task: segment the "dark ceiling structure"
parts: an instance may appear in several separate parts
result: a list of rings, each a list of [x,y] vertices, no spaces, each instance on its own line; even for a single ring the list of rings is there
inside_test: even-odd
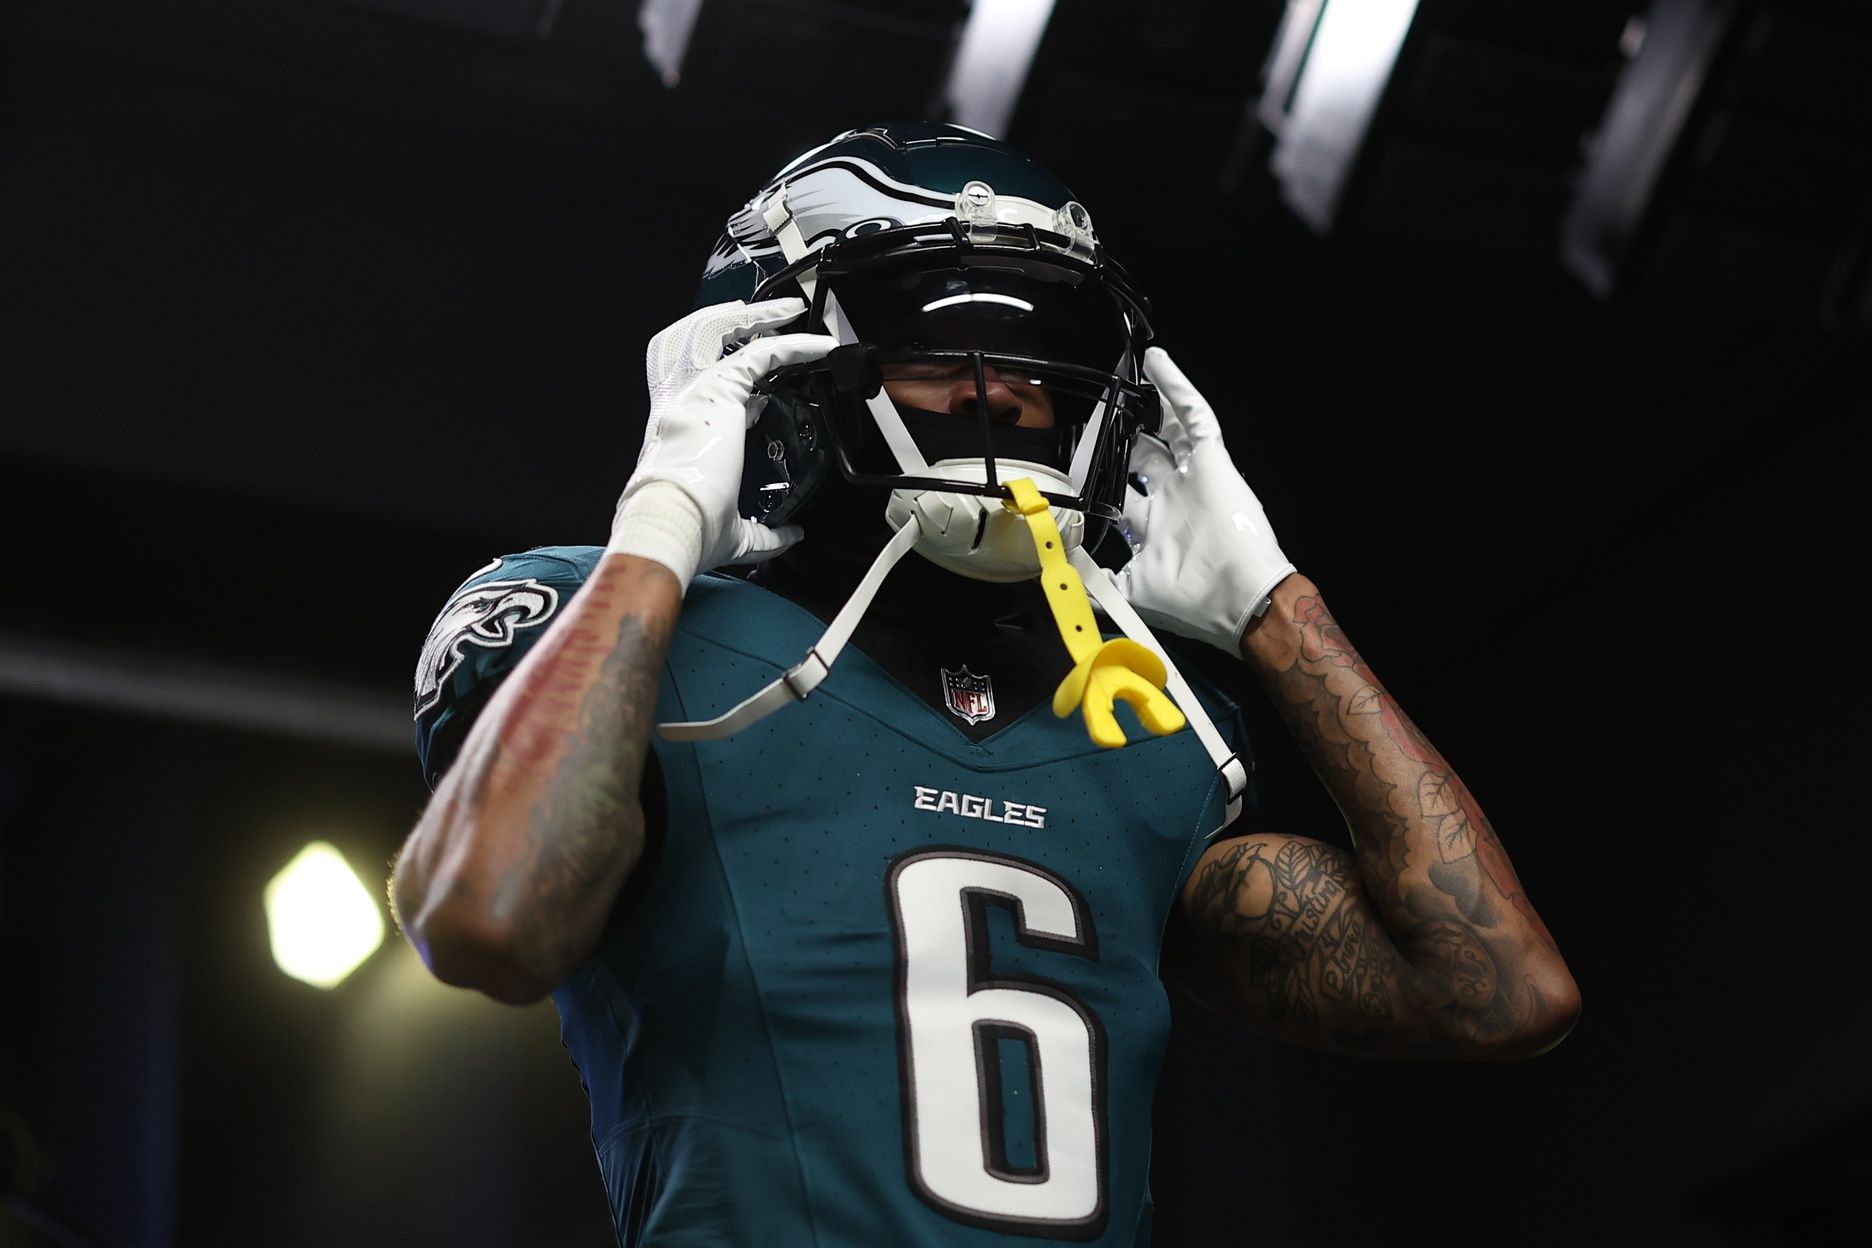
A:
[[[1158,334],[1221,411],[1231,448],[1298,564],[1488,809],[1583,985],[1585,1020],[1554,1054],[1509,1067],[1360,1062],[1268,1045],[1178,1001],[1153,1170],[1160,1244],[1860,1243],[1872,1153],[1861,764],[1869,738],[1857,699],[1866,470],[1856,435],[1872,410],[1872,9],[1858,0],[1180,0],[1029,3],[1024,27],[992,0],[21,0],[0,11],[0,521],[12,563],[0,626],[0,1245],[595,1245],[611,1242],[578,1087],[547,1005],[518,1011],[438,986],[396,939],[332,993],[314,991],[273,968],[259,893],[307,839],[331,840],[374,887],[426,797],[410,745],[406,689],[429,620],[456,583],[497,553],[602,539],[642,431],[642,346],[687,308],[720,223],[784,160],[847,127],[907,116],[981,119],[1064,177],[1155,306]],[[1330,837],[1337,817],[1268,711],[1257,725],[1269,816]]]

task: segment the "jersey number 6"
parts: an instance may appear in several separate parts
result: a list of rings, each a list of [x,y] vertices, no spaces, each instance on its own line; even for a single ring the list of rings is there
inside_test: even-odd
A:
[[[893,862],[886,885],[896,939],[898,1027],[909,1177],[922,1199],[951,1218],[989,1229],[1048,1238],[1091,1239],[1102,1231],[1107,1212],[1103,1032],[1096,1016],[1071,995],[1043,981],[994,979],[989,964],[988,905],[1010,906],[1017,940],[1023,945],[1096,960],[1096,938],[1084,901],[1060,878],[1029,862],[967,850],[935,849],[906,854]],[[1008,1040],[1024,1046],[1031,1098],[1031,1155],[1023,1165],[1009,1162],[1003,1123],[1011,1107],[1004,1103],[1000,1056]]]

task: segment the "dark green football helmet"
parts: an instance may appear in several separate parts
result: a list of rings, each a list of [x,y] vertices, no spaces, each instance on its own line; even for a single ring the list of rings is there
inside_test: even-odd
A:
[[[800,296],[811,309],[801,329],[832,334],[844,345],[823,360],[782,370],[762,383],[770,398],[749,438],[741,501],[743,513],[777,525],[809,514],[815,499],[844,482],[856,489],[885,492],[939,491],[985,511],[1006,495],[1003,481],[1028,475],[1091,548],[1121,516],[1129,452],[1138,433],[1158,428],[1157,396],[1141,372],[1150,332],[1146,302],[1097,240],[1089,213],[1064,184],[1021,152],[982,133],[947,124],[911,123],[848,131],[792,160],[731,218],[706,268],[697,304]],[[883,387],[884,372],[908,364],[975,377],[978,397],[969,420],[894,403]],[[1018,428],[993,418],[985,376],[1014,376],[1045,391],[1054,420],[1048,428]]]

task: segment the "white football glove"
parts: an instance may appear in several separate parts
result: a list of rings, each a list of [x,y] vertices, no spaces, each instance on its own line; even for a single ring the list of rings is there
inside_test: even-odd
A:
[[[1151,627],[1206,642],[1238,656],[1240,637],[1250,620],[1264,611],[1272,589],[1295,569],[1278,545],[1261,504],[1231,459],[1212,408],[1165,352],[1155,346],[1146,351],[1143,370],[1162,396],[1162,441],[1141,434],[1130,460],[1131,471],[1146,478],[1147,495],[1128,485],[1124,510],[1134,549],[1132,559],[1114,575],[1117,585]]]
[[[660,332],[650,342],[645,359],[651,409],[638,462],[620,497],[607,550],[654,559],[669,568],[685,588],[697,573],[727,564],[760,562],[781,552],[804,536],[798,525],[770,528],[739,514],[745,436],[767,400],[753,391],[757,381],[778,367],[822,357],[838,344],[835,338],[810,333],[758,338],[761,329],[794,320],[807,310],[802,299],[784,298],[752,304],[736,301],[699,309]],[[723,350],[738,343],[747,343],[724,359]]]

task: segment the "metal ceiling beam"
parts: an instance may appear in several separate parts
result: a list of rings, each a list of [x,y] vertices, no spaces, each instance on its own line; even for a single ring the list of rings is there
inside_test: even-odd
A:
[[[396,695],[252,670],[195,663],[126,650],[77,646],[0,632],[0,695],[236,730],[284,736],[359,748],[413,754],[413,732],[407,703]]]

